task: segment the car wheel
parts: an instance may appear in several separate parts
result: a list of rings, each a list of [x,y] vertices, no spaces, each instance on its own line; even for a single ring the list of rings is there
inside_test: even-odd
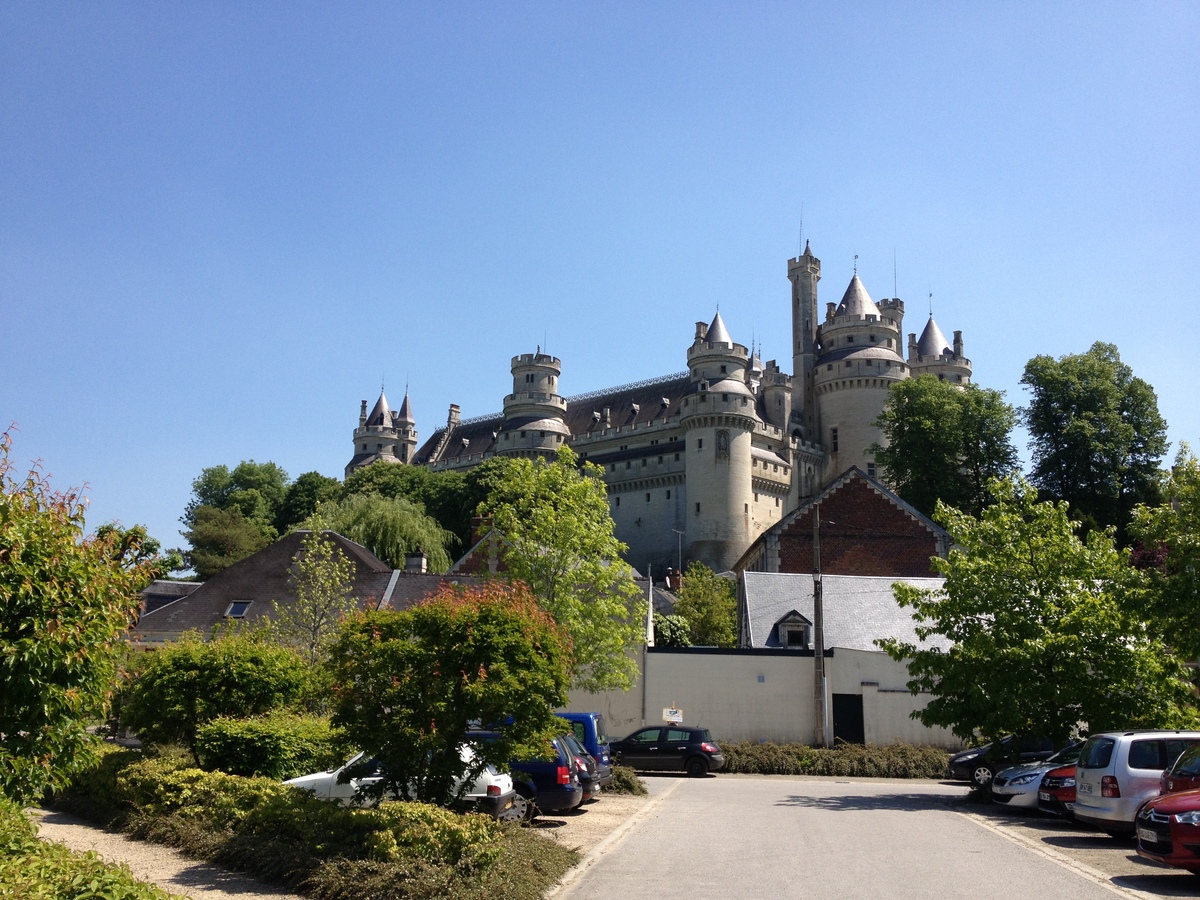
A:
[[[700,757],[693,757],[687,761],[685,768],[688,775],[692,777],[702,777],[708,774],[708,766],[707,761]]]
[[[526,824],[531,823],[537,816],[539,812],[529,788],[522,784],[517,787],[513,803],[512,811],[515,811],[514,820]]]
[[[985,764],[979,764],[974,767],[972,771],[972,781],[976,786],[983,787],[990,785],[994,777],[994,773],[991,767]]]
[[[510,824],[521,824],[527,822],[531,818],[530,811],[532,805],[530,801],[518,792],[513,799],[512,805],[506,810],[499,815],[499,821]]]

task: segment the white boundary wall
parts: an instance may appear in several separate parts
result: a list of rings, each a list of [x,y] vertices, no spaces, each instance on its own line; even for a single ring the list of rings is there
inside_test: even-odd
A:
[[[612,737],[622,737],[644,725],[660,724],[665,707],[681,708],[684,724],[708,728],[716,740],[814,743],[816,726],[813,654],[793,651],[721,650],[651,651],[637,654],[639,676],[631,690],[600,693],[572,692],[567,709],[603,712]],[[827,695],[832,709],[832,694],[862,695],[865,741],[870,744],[886,744],[900,741],[958,749],[962,743],[947,729],[926,727],[909,714],[924,707],[930,695],[912,695],[907,688],[907,668],[883,653],[835,648],[832,655],[826,657]]]

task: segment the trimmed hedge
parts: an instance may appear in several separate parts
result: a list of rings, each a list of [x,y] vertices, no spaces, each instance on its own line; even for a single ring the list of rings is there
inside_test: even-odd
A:
[[[502,896],[523,900],[539,898],[580,858],[577,853],[526,830],[503,825],[480,813],[457,814],[443,808],[416,803],[386,802],[373,809],[346,808],[264,777],[246,778],[184,766],[177,757],[124,757],[109,790],[81,792],[98,809],[98,795],[116,800],[104,818],[120,822],[131,835],[176,847],[188,854],[289,887],[320,900],[351,900],[362,896],[380,900],[480,900]],[[65,801],[78,810],[73,795]]]
[[[126,866],[115,866],[101,860],[93,850],[79,855],[60,845],[38,840],[36,826],[16,803],[0,796],[0,897],[18,897],[24,900],[82,900],[87,897],[102,900],[169,900],[174,896],[156,887],[136,880]]]
[[[197,728],[196,750],[201,768],[245,776],[262,776],[283,780],[323,770],[337,765],[349,756],[349,748],[333,730],[327,717],[302,716],[282,711],[278,711],[250,719],[221,717]]]
[[[732,773],[757,774],[813,775],[850,777],[939,778],[945,775],[950,753],[938,748],[900,743],[885,746],[842,744],[832,749],[816,748],[801,744],[788,744],[740,742],[721,744],[726,761],[723,771]]]

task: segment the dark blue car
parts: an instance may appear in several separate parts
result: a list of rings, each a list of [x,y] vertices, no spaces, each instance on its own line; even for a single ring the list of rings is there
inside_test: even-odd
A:
[[[564,812],[580,806],[583,801],[584,792],[573,755],[562,738],[554,738],[545,758],[512,760],[510,766],[516,796],[513,801],[514,817],[518,812],[527,822],[540,813]],[[492,739],[497,736],[495,732],[471,732],[472,738]]]

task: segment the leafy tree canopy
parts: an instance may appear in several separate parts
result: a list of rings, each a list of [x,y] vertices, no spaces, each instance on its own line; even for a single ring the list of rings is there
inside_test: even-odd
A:
[[[36,469],[15,478],[10,460],[11,436],[0,434],[0,793],[20,803],[34,802],[46,790],[64,785],[72,773],[92,756],[94,740],[85,727],[105,714],[117,677],[116,666],[122,636],[138,607],[138,592],[152,578],[155,554],[147,549],[144,529],[105,528],[92,537],[84,537],[84,504],[77,491],[55,492]]]
[[[188,527],[193,527],[196,511],[202,507],[224,509],[237,508],[247,520],[273,526],[276,514],[287,492],[288,477],[286,472],[273,462],[257,463],[253,460],[246,460],[239,463],[232,471],[223,465],[205,468],[193,482],[193,497],[186,508],[182,521]]]
[[[182,552],[183,559],[202,580],[212,577],[231,565],[270,545],[277,536],[273,528],[246,519],[238,508],[223,509],[202,505],[193,511],[193,524],[184,534],[191,546]]]
[[[422,550],[427,555],[429,571],[439,573],[448,571],[452,563],[449,549],[455,537],[425,512],[423,507],[401,497],[390,498],[375,494],[353,494],[338,502],[322,504],[318,513],[328,528],[363,545],[381,559],[398,569],[405,568],[405,554]]]
[[[378,461],[371,465],[357,470],[346,479],[342,495],[343,499],[358,495],[378,494],[391,499],[405,499],[420,506],[446,530],[454,534],[456,542],[451,545],[454,550],[469,547],[473,513],[483,497],[469,489],[467,476],[459,472],[434,472],[423,467]]]
[[[972,386],[955,386],[928,374],[897,383],[889,390],[886,405],[877,422],[887,444],[871,447],[885,480],[902,498],[924,514],[931,516],[938,501],[975,515],[988,503],[988,480],[1009,474],[1017,467],[1017,453],[1009,438],[1016,421],[1016,411],[1004,401],[1002,392]]]
[[[1038,356],[1028,361],[1022,381],[1032,395],[1021,416],[1029,432],[1032,461],[1031,482],[1048,496],[1069,502],[1072,515],[1086,528],[1116,526],[1122,540],[1136,504],[1156,504],[1161,497],[1160,466],[1167,449],[1166,424],[1158,410],[1156,394],[1150,384],[1134,376],[1130,367],[1121,361],[1115,345],[1097,342],[1087,353],[1059,357]]]
[[[1008,733],[1035,733],[1063,742],[1076,731],[1139,727],[1175,727],[1195,722],[1195,704],[1185,668],[1134,612],[1145,583],[1106,531],[1092,530],[1085,543],[1077,536],[1064,504],[1037,501],[1036,492],[1022,480],[993,481],[994,502],[976,519],[939,503],[935,518],[948,529],[954,546],[948,559],[933,559],[934,568],[946,579],[942,590],[927,591],[896,583],[896,600],[913,610],[918,637],[945,636],[954,646],[946,651],[896,640],[879,642],[894,659],[908,661],[911,691],[932,693],[934,699],[916,715],[924,724],[950,727],[958,737],[996,739]]]
[[[342,485],[337,479],[325,476],[315,471],[311,471],[302,474],[287,487],[283,498],[276,512],[275,527],[278,533],[282,534],[289,531],[304,522],[317,511],[318,506],[323,502],[338,499],[341,493]]]
[[[681,616],[655,613],[653,619],[655,646],[660,647],[691,647],[690,628],[688,620]]]
[[[637,613],[643,596],[632,577],[632,570],[620,557],[626,546],[616,539],[600,469],[589,462],[579,470],[574,452],[564,446],[554,461],[513,458],[485,473],[494,478],[489,495],[480,508],[504,541],[504,561],[509,578],[527,583],[540,604],[571,637],[573,686],[594,690],[629,688],[637,667],[625,651],[644,639],[642,620]]]
[[[126,694],[121,721],[148,744],[183,744],[195,754],[197,727],[221,716],[248,717],[283,708],[296,708],[302,701],[308,684],[309,668],[295,651],[266,642],[261,635],[233,633],[207,642],[193,635],[146,656]]]
[[[729,648],[737,645],[737,615],[734,585],[730,580],[720,577],[701,562],[692,562],[684,574],[674,613],[687,622],[691,645],[724,647]]]
[[[461,774],[460,747],[468,741],[468,728],[474,723],[505,723],[496,742],[473,742],[477,755],[476,770],[468,775],[469,784],[488,762],[505,769],[514,756],[543,755],[545,742],[562,728],[553,710],[565,703],[568,677],[565,638],[524,587],[495,583],[481,588],[459,589],[448,585],[432,598],[408,610],[382,610],[359,613],[347,621],[331,650],[334,679],[334,721],[356,745],[382,762],[388,778],[379,791],[392,790],[404,798],[444,804],[455,799],[454,782]]]
[[[1179,451],[1165,487],[1166,502],[1157,506],[1143,506],[1135,509],[1131,532],[1144,549],[1159,556],[1158,564],[1147,568],[1147,574],[1154,588],[1146,593],[1147,603],[1144,613],[1162,627],[1169,641],[1184,658],[1195,659],[1200,657],[1200,619],[1197,614],[1200,597],[1200,462],[1185,443]]]

